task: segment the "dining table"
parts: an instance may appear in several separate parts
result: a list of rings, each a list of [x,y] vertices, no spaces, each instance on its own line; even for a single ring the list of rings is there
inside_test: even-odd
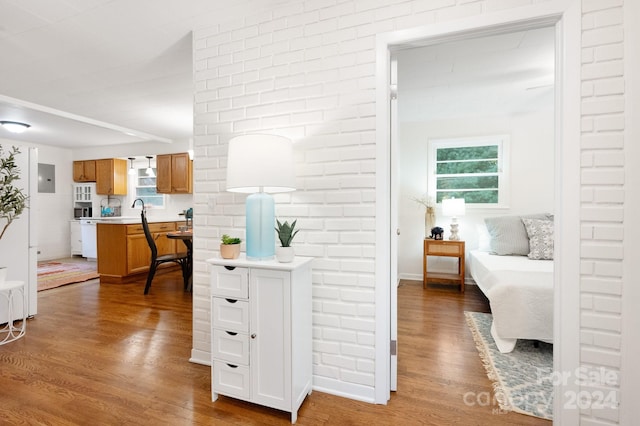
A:
[[[188,261],[188,283],[187,290],[192,292],[192,285],[193,263],[193,231],[191,230],[182,231],[170,232],[166,234],[167,238],[172,239],[181,240],[187,248]]]

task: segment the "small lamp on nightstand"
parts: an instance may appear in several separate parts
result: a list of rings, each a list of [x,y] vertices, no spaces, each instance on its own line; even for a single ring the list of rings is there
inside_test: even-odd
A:
[[[451,227],[449,240],[459,240],[458,229],[457,217],[464,216],[465,212],[465,200],[461,198],[460,199],[452,198],[447,199],[442,199],[442,211],[444,216],[448,216],[452,217]]]

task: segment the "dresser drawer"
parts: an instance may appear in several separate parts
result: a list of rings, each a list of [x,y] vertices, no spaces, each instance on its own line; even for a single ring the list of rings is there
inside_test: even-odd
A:
[[[247,299],[248,297],[248,268],[237,267],[213,266],[211,277],[211,295],[223,297]]]
[[[458,256],[463,254],[464,250],[464,244],[457,242],[449,242],[439,241],[437,242],[429,242],[426,247],[425,254],[435,256]]]
[[[249,366],[231,365],[221,361],[214,361],[212,373],[212,388],[217,392],[226,395],[246,399],[250,398],[250,381]]]
[[[249,305],[248,301],[228,298],[212,297],[212,327],[230,331],[249,333]]]
[[[212,335],[212,355],[213,359],[228,362],[234,364],[245,365],[245,366],[249,364],[249,335],[242,333],[230,332],[218,329],[214,329]]]

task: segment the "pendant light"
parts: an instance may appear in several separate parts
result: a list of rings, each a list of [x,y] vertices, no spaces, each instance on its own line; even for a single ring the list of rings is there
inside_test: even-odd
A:
[[[136,159],[133,157],[128,157],[128,160],[130,160],[130,168],[128,172],[129,175],[135,175],[136,173],[136,171],[133,165],[133,161]]]
[[[154,156],[146,156],[146,157],[148,160],[148,168],[146,169],[146,173],[148,177],[155,177],[155,174],[151,166],[150,162],[153,157]]]

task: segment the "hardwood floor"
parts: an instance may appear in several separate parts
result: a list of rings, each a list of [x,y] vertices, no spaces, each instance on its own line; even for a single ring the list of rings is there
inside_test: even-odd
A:
[[[289,414],[224,397],[213,404],[210,400],[210,367],[190,363],[192,313],[191,294],[183,292],[180,272],[170,272],[156,277],[149,295],[143,296],[144,281],[127,284],[100,284],[95,281],[39,292],[39,314],[28,322],[26,337],[0,348],[0,424],[77,425],[289,425]],[[497,405],[465,404],[463,397],[467,392],[490,395],[492,390],[464,319],[463,310],[487,311],[487,303],[475,287],[469,286],[464,296],[451,287],[422,289],[422,282],[405,280],[399,288],[399,386],[387,405],[373,405],[314,391],[304,402],[299,412],[298,425],[551,425],[548,421],[514,413],[500,414]]]

